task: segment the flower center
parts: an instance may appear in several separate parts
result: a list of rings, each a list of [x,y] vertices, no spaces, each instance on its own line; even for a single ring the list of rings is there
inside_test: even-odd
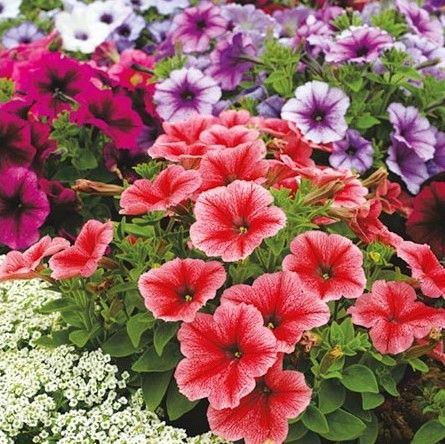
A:
[[[111,24],[113,21],[113,17],[112,15],[108,13],[104,13],[100,18],[100,21],[107,24]]]
[[[183,299],[187,302],[191,302],[192,301],[194,296],[194,292],[191,288],[187,287],[183,287],[185,288],[181,288],[178,292],[178,296],[182,299]]]
[[[184,90],[180,95],[183,100],[187,101],[191,101],[195,98],[195,94],[192,91],[188,90]]]
[[[321,276],[323,280],[328,280],[333,277],[333,271],[331,267],[327,265],[320,265],[318,270],[318,274]]]
[[[0,3],[0,12],[1,14],[4,10],[4,5]]]
[[[28,44],[31,43],[31,39],[28,37],[23,37],[20,39],[20,43],[24,44]]]
[[[118,32],[119,35],[126,38],[127,37],[129,37],[131,33],[131,31],[128,25],[123,25],[119,27]]]
[[[270,329],[272,330],[279,326],[280,320],[277,318],[275,314],[272,314],[270,317],[265,320],[265,326]]]
[[[355,155],[357,151],[356,147],[349,145],[346,151],[347,156],[348,155],[351,156]]]
[[[364,46],[357,48],[356,53],[357,57],[361,57],[366,56],[369,52],[369,48],[365,46]]]
[[[229,355],[229,356],[239,359],[243,356],[243,354],[240,350],[237,344],[235,344],[230,347],[229,348],[227,351]]]
[[[313,118],[315,121],[320,122],[325,118],[325,114],[324,112],[320,110],[316,110],[313,114]]]
[[[205,29],[207,25],[206,21],[204,19],[200,19],[196,21],[196,27],[201,31]]]
[[[248,231],[248,227],[243,225],[244,226],[240,226],[238,229],[241,234],[246,234]]]

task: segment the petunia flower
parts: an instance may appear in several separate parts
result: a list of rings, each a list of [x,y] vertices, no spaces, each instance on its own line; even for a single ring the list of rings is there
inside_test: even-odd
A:
[[[113,237],[113,225],[111,221],[104,223],[94,220],[89,220],[84,225],[75,241],[74,245],[52,256],[49,261],[49,265],[52,271],[51,277],[58,280],[81,276],[84,277],[90,277],[97,269],[100,261]]]
[[[382,52],[393,44],[393,38],[386,32],[378,28],[370,27],[366,26],[352,26],[341,33],[329,47],[325,56],[326,62],[343,63],[347,62],[354,63],[370,63],[376,61]]]
[[[435,147],[434,157],[427,162],[427,166],[428,174],[432,176],[441,172],[445,171],[445,133],[437,130],[435,133],[436,142]]]
[[[215,261],[206,262],[199,259],[181,259],[177,258],[164,264],[160,267],[152,269],[140,276],[138,286],[146,306],[156,317],[168,321],[177,321],[192,322],[200,308],[204,306],[208,300],[212,299],[216,296],[216,292],[225,282],[226,274],[222,265]]]
[[[288,419],[294,418],[301,414],[309,405],[311,397],[311,390],[306,383],[302,372],[287,370],[283,371],[279,359],[277,363],[270,369],[264,377],[258,378],[255,388],[251,393],[241,399],[239,406],[234,408],[216,409],[210,405],[207,415],[212,432],[230,441],[237,441],[243,439],[246,444],[281,443],[285,441],[289,431]]]
[[[26,21],[16,26],[9,29],[3,34],[2,40],[2,44],[6,49],[12,48],[19,45],[29,44],[40,39],[46,35],[31,21]]]
[[[261,102],[255,107],[259,115],[260,116],[268,118],[275,118],[280,119],[281,112],[285,102],[285,99],[277,95],[274,95],[267,98]]]
[[[265,326],[271,329],[277,340],[277,348],[278,352],[291,353],[294,349],[295,345],[301,338],[304,331],[326,324],[330,317],[329,308],[325,303],[309,294],[304,292],[302,283],[296,273],[286,271],[270,274],[265,274],[257,278],[251,286],[242,284],[233,286],[224,291],[221,300],[221,305],[227,302],[251,304],[261,312]]]
[[[165,120],[170,122],[174,122],[187,119],[198,114],[211,116],[213,105],[217,103],[221,97],[221,90],[215,80],[205,75],[199,70],[195,68],[182,68],[171,72],[169,78],[160,83],[156,84],[154,97],[154,100],[157,105],[156,109],[159,115]]]
[[[412,345],[415,339],[423,338],[434,328],[445,328],[445,310],[430,307],[416,300],[416,294],[413,288],[404,282],[387,282],[380,280],[373,283],[371,292],[363,295],[358,298],[354,306],[348,309],[348,313],[351,314],[353,323],[370,329],[370,337],[375,348],[380,352],[386,354],[397,354],[405,351]]]
[[[242,144],[255,141],[259,138],[259,132],[255,130],[242,125],[238,125],[230,127],[225,126],[217,123],[206,129],[200,134],[199,139],[202,142],[207,145],[212,149],[220,149],[236,147]],[[260,141],[263,147],[262,151],[266,154],[266,148],[263,142]]]
[[[213,150],[208,152],[203,158],[200,163],[199,172],[202,178],[202,183],[201,190],[203,191],[220,186],[227,185],[236,180],[253,181],[260,183],[265,181],[268,169],[268,163],[264,158],[263,142],[259,140],[257,141],[244,143],[236,147],[229,150]]]
[[[329,157],[329,162],[331,166],[337,169],[355,169],[357,172],[362,173],[366,172],[372,165],[373,161],[373,146],[367,139],[363,138],[359,132],[352,129],[348,129],[344,139],[333,143],[333,147],[332,152]]]
[[[109,34],[122,24],[125,19],[128,18],[133,11],[131,7],[127,6],[123,0],[106,0],[104,1],[97,1],[92,3],[87,6],[87,12],[91,19],[96,21],[101,25],[106,25],[108,28],[108,34]]]
[[[286,120],[295,123],[298,128],[302,133],[304,137],[316,143],[328,143],[338,141],[344,138],[348,127],[344,117],[349,106],[350,100],[343,91],[337,88],[331,87],[326,83],[318,81],[311,81],[297,88],[295,92],[296,98],[291,99],[282,107],[281,117]]]
[[[403,241],[396,249],[398,257],[402,259],[410,266],[413,278],[419,281],[421,290],[424,295],[432,298],[445,297],[445,269],[440,263],[427,244],[419,244],[408,241]]]
[[[255,386],[255,378],[263,376],[271,366],[275,363],[277,356],[275,337],[269,329],[263,326],[263,321],[260,313],[254,306],[243,304],[228,304],[218,307],[213,315],[198,313],[192,323],[184,323],[178,331],[181,352],[185,357],[178,365],[175,372],[175,377],[180,391],[191,401],[207,397],[211,406],[218,409],[238,407],[242,398],[254,390]]]
[[[69,247],[69,242],[65,239],[58,237],[52,239],[48,236],[45,236],[25,251],[23,253],[18,251],[9,251],[0,265],[0,281],[18,279],[31,279],[35,277],[39,277],[38,268],[40,266],[43,259]]]
[[[19,16],[20,12],[20,8],[22,1],[23,0],[1,0],[0,3],[0,19],[15,18]]]
[[[87,104],[81,107],[75,112],[71,116],[72,121],[79,125],[89,124],[95,126],[112,139],[116,147],[132,149],[137,147],[138,138],[142,130],[142,122],[140,117],[132,108],[132,103],[130,99],[123,94],[115,94],[110,90],[98,91],[88,99],[84,97]]]
[[[141,33],[146,26],[146,23],[143,17],[137,14],[133,13],[127,17],[114,31],[108,38],[110,40],[116,43],[116,45],[120,51],[133,47],[135,42],[138,38]]]
[[[365,288],[366,278],[362,265],[363,259],[362,251],[348,239],[336,234],[328,234],[321,231],[308,231],[294,238],[290,245],[291,254],[285,257],[283,261],[283,270],[295,272],[300,277],[302,289],[310,295],[326,301],[337,300],[343,297],[350,298],[356,298],[360,296]]]
[[[120,202],[121,207],[120,214],[133,215],[139,215],[148,213],[154,211],[164,211],[190,197],[201,185],[201,179],[199,173],[194,170],[186,170],[182,167],[177,165],[171,165],[159,174],[153,182],[146,179],[137,180],[125,190],[122,194]]]
[[[144,0],[144,5],[147,7],[155,7],[160,14],[165,15],[169,15],[177,11],[177,10],[187,8],[189,5],[189,0]]]
[[[411,106],[405,107],[399,103],[393,103],[388,107],[389,119],[393,126],[394,130],[392,135],[395,140],[404,144],[411,149],[424,161],[431,159],[434,155],[436,139],[435,138],[435,131],[426,118],[421,116],[416,108]]]
[[[280,208],[269,205],[274,201],[271,193],[256,183],[237,180],[225,187],[218,187],[202,193],[197,199],[194,210],[196,221],[190,228],[190,235],[193,245],[205,252],[209,256],[220,256],[225,262],[234,262],[245,258],[251,254],[261,243],[266,238],[274,236],[286,223],[286,218],[284,213]]]
[[[223,34],[226,30],[227,21],[222,17],[220,8],[207,1],[203,1],[197,6],[190,8],[175,16],[173,23],[175,27],[172,37],[174,42],[180,42],[185,53],[198,52],[202,52],[207,50],[211,40]]]

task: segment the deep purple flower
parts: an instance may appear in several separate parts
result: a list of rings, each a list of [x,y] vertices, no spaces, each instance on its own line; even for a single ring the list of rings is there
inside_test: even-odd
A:
[[[424,8],[432,12],[439,12],[444,10],[445,8],[445,0],[426,0],[425,5],[424,3]]]
[[[420,186],[429,176],[427,169],[426,163],[417,155],[415,151],[404,142],[395,138],[394,136],[391,136],[392,144],[388,151],[388,156],[386,162],[390,170],[391,171],[400,176],[410,192],[414,194],[418,193]]]
[[[217,37],[225,32],[227,23],[225,19],[221,16],[221,9],[209,2],[202,2],[200,5],[187,9],[173,19],[175,28],[173,35],[173,41],[182,43],[182,48],[185,53],[195,52],[199,52],[207,50],[212,39]]]
[[[4,169],[0,171],[0,243],[14,249],[23,249],[28,247],[34,243],[39,239],[39,229],[43,224],[49,212],[49,204],[46,194],[39,188],[36,174],[26,168],[14,167],[15,168]]]
[[[427,162],[427,169],[430,177],[441,172],[445,171],[445,133],[440,131],[436,131],[435,136],[436,140],[434,156],[432,159]]]
[[[332,152],[329,158],[329,162],[331,166],[337,169],[355,169],[357,172],[362,173],[366,172],[372,165],[373,161],[373,148],[371,142],[361,136],[361,134],[357,131],[352,129],[348,129],[344,139],[334,143]]]
[[[49,156],[57,150],[57,144],[54,140],[50,139],[51,128],[46,124],[39,121],[35,121],[30,123],[31,137],[31,144],[35,149],[36,153],[31,165],[32,169],[38,172],[42,172],[44,168],[45,163]]]
[[[215,81],[198,70],[194,68],[182,68],[171,73],[169,78],[156,85],[154,99],[157,104],[157,112],[163,119],[172,122],[187,119],[196,114],[207,115],[212,114],[212,106],[217,103],[221,97],[221,90]]]
[[[38,29],[36,25],[33,22],[27,21],[16,26],[11,28],[3,34],[2,43],[5,48],[11,48],[23,44],[28,44],[40,39],[45,35],[42,31]]]
[[[440,46],[444,45],[443,27],[438,19],[432,16],[424,9],[418,6],[415,1],[401,0],[396,0],[395,3],[397,9],[404,17],[410,29],[417,34],[425,37],[434,42]]]
[[[280,118],[281,113],[283,106],[285,102],[285,99],[277,95],[274,95],[269,97],[257,105],[256,109],[259,115],[263,117],[272,118]]]
[[[384,49],[388,48],[393,42],[393,38],[387,33],[381,29],[365,26],[352,27],[342,32],[330,46],[326,54],[325,58],[327,62],[342,63],[342,62],[365,63],[369,63],[375,61]]]
[[[406,144],[410,148],[424,161],[431,159],[434,154],[435,139],[434,130],[430,125],[427,119],[421,116],[416,108],[411,106],[406,107],[399,103],[393,103],[388,107],[389,119],[393,126],[394,130],[393,134],[395,139]]]
[[[29,124],[26,122],[4,110],[0,111],[0,170],[12,166],[21,166],[26,167],[30,165],[36,152],[35,148],[31,144]]]
[[[221,41],[212,52],[210,56],[211,63],[206,72],[208,74],[218,81],[222,89],[227,90],[232,90],[236,88],[242,80],[244,73],[250,69],[253,65],[248,59],[256,54],[256,50],[249,37],[245,37],[242,33],[238,33],[225,40]]]
[[[348,96],[340,89],[331,87],[326,83],[318,81],[311,81],[297,88],[295,92],[296,98],[290,99],[284,106],[281,113],[281,117],[296,124],[306,138],[316,143],[328,143],[341,140],[344,136],[348,127],[345,119],[345,115],[350,103]]]

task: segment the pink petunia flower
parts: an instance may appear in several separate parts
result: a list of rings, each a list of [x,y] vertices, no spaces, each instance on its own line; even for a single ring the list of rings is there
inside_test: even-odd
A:
[[[209,300],[214,298],[218,289],[225,283],[226,274],[222,265],[215,261],[207,262],[197,259],[181,259],[177,258],[164,264],[159,268],[153,269],[141,275],[138,286],[147,307],[156,317],[168,321],[177,321],[192,322],[197,312]]]
[[[261,243],[264,239],[275,235],[286,223],[285,213],[280,208],[273,206],[268,206],[274,201],[271,193],[256,183],[236,180],[226,187],[218,187],[202,193],[198,198],[194,210],[196,221],[190,228],[190,234],[193,244],[210,256],[220,256],[224,261],[231,262],[243,259],[250,255]]]
[[[294,273],[284,271],[272,274],[265,274],[257,278],[251,286],[242,284],[233,286],[224,291],[221,302],[242,303],[250,304],[256,307],[262,314],[265,326],[271,329],[277,340],[277,348],[279,352],[290,353],[294,350],[295,345],[301,338],[304,331],[326,324],[331,316],[328,306],[323,302],[304,292],[299,277]]]
[[[348,312],[351,316],[354,324],[370,328],[370,337],[375,348],[381,353],[398,354],[408,349],[413,343],[415,339],[423,338],[434,328],[445,328],[445,310],[430,307],[416,300],[416,294],[413,288],[404,282],[387,282],[380,280],[373,284],[372,291],[359,297],[354,306],[349,308]]]
[[[360,296],[365,288],[366,278],[362,267],[363,259],[362,251],[348,239],[335,233],[330,235],[321,231],[308,231],[296,237],[290,244],[291,254],[285,257],[283,261],[283,269],[297,273],[301,280],[301,285],[305,292],[324,301],[337,300],[342,297],[351,298],[356,298]]]
[[[69,247],[69,242],[65,239],[58,237],[52,239],[48,236],[45,236],[39,241],[24,252],[12,251],[8,252],[4,260],[0,265],[0,281],[18,279],[31,279],[39,276],[37,270],[43,259]]]
[[[171,165],[160,173],[153,182],[146,179],[141,179],[136,181],[122,193],[120,204],[122,209],[119,214],[134,215],[139,215],[148,213],[152,211],[161,211],[166,210],[170,207],[178,204],[182,201],[190,197],[201,185],[201,179],[199,173],[194,170],[186,170],[182,167],[178,165]]]
[[[264,145],[262,141],[254,141],[256,142],[244,143],[234,148],[227,150],[213,150],[208,152],[201,161],[199,169],[203,182],[201,190],[206,190],[220,186],[227,185],[236,180],[254,181],[259,183],[264,182],[269,168],[268,162],[264,158]]]
[[[244,127],[246,126],[239,125],[228,128],[220,124],[215,124],[203,131],[200,136],[200,141],[217,149],[232,148],[244,143],[256,141],[259,137],[259,132],[255,130]],[[266,147],[264,145],[264,152],[266,151]]]
[[[275,363],[277,356],[275,337],[269,329],[263,326],[263,320],[259,311],[251,305],[227,303],[223,306],[218,307],[213,315],[198,313],[193,323],[184,323],[178,331],[178,336],[182,354],[186,357],[177,366],[175,376],[180,392],[191,400],[201,399],[207,397],[211,405],[217,409],[237,407],[243,397],[253,391],[255,387],[255,378],[263,376],[271,366]]]
[[[397,255],[407,263],[411,267],[412,277],[419,281],[421,290],[424,295],[432,298],[445,297],[445,269],[440,263],[432,251],[429,245],[425,244],[418,244],[408,241],[403,241],[396,247]]]
[[[283,443],[288,435],[288,419],[296,417],[306,409],[310,402],[312,390],[306,385],[303,373],[296,371],[282,370],[280,360],[275,364],[264,377],[258,379],[254,390],[242,399],[238,407],[218,410],[210,406],[207,415],[212,432],[230,441],[236,441],[243,439],[246,444]]]
[[[58,280],[80,276],[85,277],[91,276],[97,269],[100,261],[113,238],[113,225],[111,221],[105,223],[95,220],[89,220],[83,227],[78,236],[74,245],[54,255],[49,261],[49,265],[52,270],[51,277]]]
[[[237,111],[235,110],[229,110],[221,112],[218,117],[218,123],[228,128],[230,128],[239,125],[246,125],[252,122],[252,118],[247,110],[242,109]]]

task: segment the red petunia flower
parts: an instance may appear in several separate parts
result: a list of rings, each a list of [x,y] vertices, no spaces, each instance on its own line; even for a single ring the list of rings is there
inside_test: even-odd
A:
[[[111,221],[104,223],[94,220],[89,220],[82,228],[73,246],[70,247],[54,255],[49,261],[49,265],[52,270],[51,277],[58,280],[80,276],[85,277],[91,276],[98,268],[100,259],[103,257],[106,249],[113,238],[113,225]]]
[[[0,265],[0,281],[18,279],[31,279],[38,276],[37,269],[40,265],[43,259],[69,247],[69,242],[65,239],[58,237],[52,239],[48,236],[46,236],[22,253],[17,251],[10,251]]]
[[[398,354],[408,349],[413,344],[414,339],[423,338],[434,328],[445,328],[445,310],[430,307],[416,300],[416,294],[413,288],[404,282],[387,282],[379,280],[375,282],[370,293],[364,294],[358,298],[354,306],[349,308],[348,312],[351,316],[354,324],[370,328],[370,337],[375,348],[382,353]]]
[[[299,275],[303,290],[313,296],[318,297],[326,301],[337,300],[342,297],[351,298],[356,298],[361,295],[365,287],[366,279],[362,266],[363,260],[362,251],[348,239],[336,234],[329,235],[321,231],[308,231],[296,237],[290,244],[291,254],[285,257],[283,261],[283,269],[295,272]]]
[[[419,281],[421,290],[424,295],[432,298],[445,297],[445,269],[440,263],[427,244],[418,244],[408,241],[403,241],[396,247],[397,255],[402,259],[410,266],[412,273],[412,277]]]
[[[294,349],[295,345],[301,338],[304,331],[326,324],[331,316],[328,306],[323,302],[303,292],[300,280],[295,273],[287,272],[279,272],[272,274],[265,274],[257,278],[251,286],[245,285],[236,285],[224,291],[221,301],[222,304],[226,302],[251,304],[257,308],[262,314],[265,326],[271,329],[277,340],[277,348],[279,352],[291,353]]]
[[[199,173],[193,170],[186,170],[182,167],[178,165],[171,165],[160,173],[153,182],[146,179],[137,180],[122,193],[120,203],[122,209],[119,214],[134,215],[139,215],[148,213],[152,211],[161,211],[166,210],[170,207],[178,204],[182,201],[190,197],[201,185],[201,179]]]
[[[226,187],[218,187],[203,193],[198,197],[194,211],[197,221],[190,227],[190,234],[193,244],[210,256],[221,256],[224,261],[231,262],[246,258],[259,246],[264,239],[275,235],[279,230],[285,226],[286,220],[284,212],[278,207],[268,207],[273,201],[273,196],[266,190],[256,183],[237,180]]]
[[[209,300],[215,297],[217,289],[224,285],[226,274],[222,265],[215,261],[207,262],[197,259],[181,259],[177,258],[166,263],[159,268],[153,269],[141,275],[138,286],[147,307],[156,317],[168,321],[179,321],[192,322],[197,312]]]
[[[214,149],[232,148],[244,143],[252,142],[258,139],[259,135],[258,131],[241,126],[241,125],[228,128],[220,124],[214,124],[209,128],[202,132],[200,136],[200,141]],[[264,153],[266,152],[266,148],[263,142],[261,141]]]
[[[246,444],[283,443],[288,435],[288,419],[296,417],[306,409],[311,399],[311,389],[306,385],[303,373],[296,371],[282,371],[280,360],[275,364],[264,377],[258,379],[254,390],[242,399],[238,407],[218,410],[210,406],[207,415],[212,432],[230,441],[236,441],[243,439]]]
[[[268,163],[264,158],[265,151],[263,142],[259,141],[249,142],[228,150],[216,150],[210,151],[205,155],[201,161],[199,171],[201,175],[203,182],[201,189],[203,191],[223,185],[227,185],[236,180],[254,181],[258,183],[264,182],[268,169]]]
[[[179,389],[188,399],[195,400],[207,397],[211,405],[218,409],[238,407],[241,399],[255,388],[255,378],[263,376],[271,366],[275,363],[277,356],[275,337],[269,329],[263,326],[263,320],[259,311],[251,305],[227,303],[223,306],[218,307],[213,315],[198,313],[193,323],[184,323],[178,331],[178,336],[182,354],[186,357],[178,364],[175,374]]]

